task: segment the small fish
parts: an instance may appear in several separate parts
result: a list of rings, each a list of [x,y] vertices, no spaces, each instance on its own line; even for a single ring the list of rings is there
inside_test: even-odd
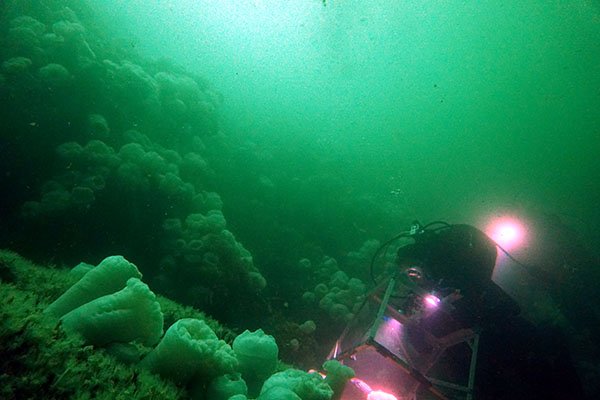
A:
[[[36,122],[31,122],[30,121],[29,126],[35,127],[38,126],[38,123]]]
[[[390,191],[390,195],[391,195],[398,198],[399,197],[404,197],[405,194],[403,190],[399,188],[398,188]]]

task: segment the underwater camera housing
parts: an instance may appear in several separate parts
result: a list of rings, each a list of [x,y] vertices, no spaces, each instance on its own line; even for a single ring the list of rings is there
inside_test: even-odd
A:
[[[396,270],[390,278],[375,287],[337,341],[329,356],[354,369],[355,377],[347,383],[339,398],[345,400],[473,399],[480,331],[519,314],[519,307],[491,279],[496,257],[496,247],[479,229],[466,225],[445,225],[434,230],[416,224],[406,236],[413,238],[415,243],[400,248],[396,260]]]

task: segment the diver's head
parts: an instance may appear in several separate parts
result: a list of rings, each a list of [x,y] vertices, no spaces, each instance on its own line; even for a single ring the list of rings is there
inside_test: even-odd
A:
[[[446,226],[433,230],[425,230],[412,236],[416,243],[399,248],[397,256],[397,263],[401,269],[412,268],[420,268],[426,280],[432,284],[458,289],[467,294],[475,297],[483,291],[491,280],[497,256],[496,245],[489,237],[479,230],[469,225],[459,224]]]

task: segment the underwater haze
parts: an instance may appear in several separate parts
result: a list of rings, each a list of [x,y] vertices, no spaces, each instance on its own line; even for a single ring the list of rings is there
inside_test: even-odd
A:
[[[111,398],[125,392],[132,398],[279,399],[327,400],[340,397],[352,365],[359,367],[352,387],[370,398],[378,394],[381,371],[363,363],[353,339],[383,327],[393,344],[396,332],[406,354],[385,360],[394,370],[401,361],[421,377],[394,395],[432,398],[441,386],[427,381],[444,344],[461,336],[463,353],[451,349],[435,367],[461,381],[469,379],[475,399],[600,398],[600,222],[600,3],[596,0],[461,1],[457,0],[0,0],[0,322],[0,384],[0,398]],[[232,383],[238,388],[218,394],[218,386]],[[332,355],[348,364],[322,363]],[[327,371],[328,377],[303,372],[313,369]],[[427,386],[432,395],[414,394]]]
[[[367,193],[381,201],[398,201],[409,215],[426,220],[437,218],[475,222],[494,209],[539,209],[568,218],[571,223],[595,226],[600,220],[597,205],[600,201],[600,164],[597,159],[600,148],[600,5],[595,0],[504,2],[347,0],[237,1],[172,1],[103,1],[103,11],[122,27],[120,34],[133,40],[142,54],[169,57],[206,77],[224,97],[220,112],[224,130],[275,154],[273,170],[297,168],[301,179],[305,170],[322,168],[315,158],[343,181],[339,197]],[[585,230],[597,243],[599,234]]]

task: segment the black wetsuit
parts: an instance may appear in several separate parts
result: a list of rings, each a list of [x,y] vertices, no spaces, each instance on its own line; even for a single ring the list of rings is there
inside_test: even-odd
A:
[[[401,248],[398,253],[398,265],[419,265],[432,281],[448,287],[460,289],[464,297],[455,303],[456,309],[453,317],[465,326],[479,328],[481,332],[475,382],[475,400],[551,399],[572,400],[584,398],[582,387],[573,365],[564,334],[555,326],[536,326],[520,316],[519,307],[491,279],[497,255],[496,246],[484,233],[468,225],[453,225],[434,232],[426,232],[415,238],[415,244]]]

